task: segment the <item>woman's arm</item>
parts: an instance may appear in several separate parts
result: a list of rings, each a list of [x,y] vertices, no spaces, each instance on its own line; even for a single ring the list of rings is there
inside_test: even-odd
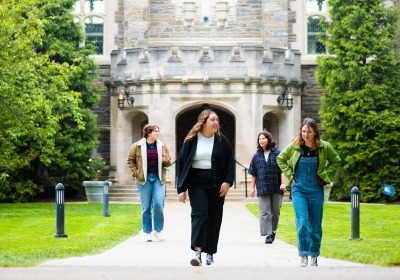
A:
[[[277,163],[281,170],[284,175],[286,176],[287,180],[287,185],[291,186],[291,182],[293,178],[293,171],[289,164],[290,159],[293,148],[293,144],[289,144],[278,156],[277,159]]]

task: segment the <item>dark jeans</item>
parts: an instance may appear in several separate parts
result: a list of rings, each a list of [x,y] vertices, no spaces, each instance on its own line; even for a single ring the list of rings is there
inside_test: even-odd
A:
[[[217,252],[219,237],[223,214],[224,197],[219,197],[219,192],[220,188],[211,188],[211,170],[191,169],[189,174],[190,178],[190,186],[188,190],[191,208],[191,224],[192,228],[191,239],[191,247],[193,251],[195,247],[201,247],[203,252],[213,254]]]

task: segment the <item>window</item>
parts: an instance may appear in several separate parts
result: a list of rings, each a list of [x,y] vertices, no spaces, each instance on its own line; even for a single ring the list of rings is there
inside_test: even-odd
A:
[[[86,35],[86,39],[85,44],[94,42],[97,55],[103,55],[104,51],[104,34],[105,0],[76,0],[73,13],[78,22],[84,27],[84,31]]]
[[[319,24],[321,20],[322,19],[318,16],[308,17],[307,28],[307,53],[310,54],[321,54],[326,53],[326,49],[324,45],[320,42],[320,38],[322,37],[326,37],[326,34],[322,28]]]
[[[326,4],[327,0],[319,4],[317,0],[305,0],[306,6],[306,25],[307,37],[306,41],[307,45],[307,54],[312,55],[316,55],[326,53],[326,49],[322,42],[321,43],[321,38],[326,37],[326,32],[322,28],[319,23],[326,17],[327,13],[327,6]]]
[[[85,20],[85,26],[86,40],[85,44],[91,43],[94,42],[96,50],[96,54],[103,54],[103,45],[104,21],[102,18],[96,17],[90,17]]]

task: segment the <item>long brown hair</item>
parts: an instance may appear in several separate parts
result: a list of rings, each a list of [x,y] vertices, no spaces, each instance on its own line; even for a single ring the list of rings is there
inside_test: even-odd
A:
[[[204,110],[199,114],[197,122],[191,129],[184,140],[184,143],[194,138],[197,134],[199,132],[202,130],[203,126],[207,121],[209,116],[214,113],[215,114],[218,116],[218,114],[211,110],[207,109],[205,110]],[[216,133],[219,139],[221,139],[220,127],[218,126],[217,132]]]
[[[295,138],[294,143],[296,146],[300,146],[305,145],[305,142],[302,136],[302,129],[305,125],[306,126],[314,131],[314,140],[311,149],[313,150],[317,150],[320,146],[320,135],[318,127],[316,122],[313,118],[309,118],[309,117],[304,119],[300,127],[299,135]]]

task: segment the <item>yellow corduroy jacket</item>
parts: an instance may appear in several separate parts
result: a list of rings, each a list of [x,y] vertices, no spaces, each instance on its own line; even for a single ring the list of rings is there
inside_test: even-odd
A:
[[[145,184],[147,176],[147,157],[146,140],[147,139],[143,138],[138,141],[132,144],[127,161],[128,166],[132,173],[132,177],[136,178],[136,182],[141,184]],[[161,183],[165,185],[166,179],[166,167],[171,166],[171,158],[167,146],[161,141],[157,139],[158,164],[158,173]],[[162,161],[162,154],[167,154],[169,159],[166,163]]]

